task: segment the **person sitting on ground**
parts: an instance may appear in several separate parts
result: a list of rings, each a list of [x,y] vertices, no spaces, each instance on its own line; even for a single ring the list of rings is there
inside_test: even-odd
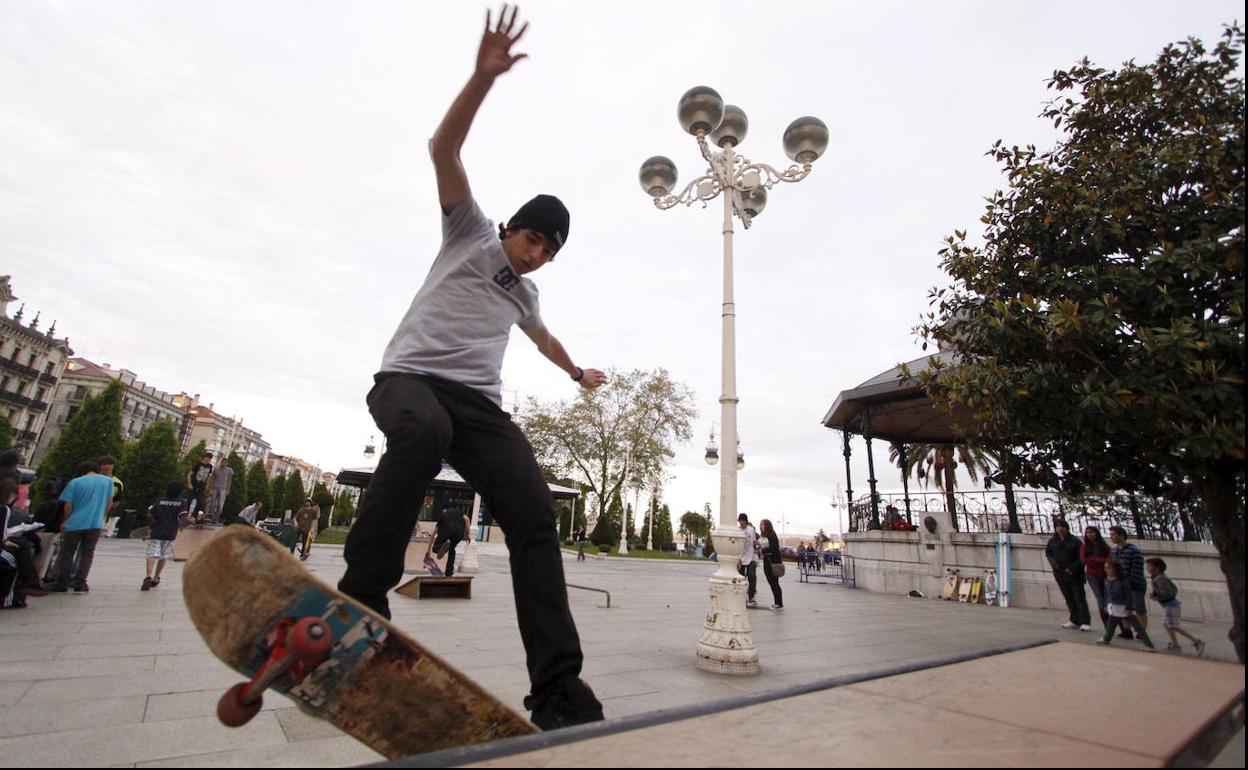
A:
[[[248,525],[253,527],[257,526],[256,522],[263,508],[263,502],[257,501],[241,510],[238,515],[238,519]]]
[[[18,546],[0,535],[0,608],[9,609],[18,609],[26,607],[25,594],[19,580],[18,553]],[[17,484],[12,478],[2,478],[0,482],[0,528],[0,533],[6,532],[10,524],[11,505],[17,500]]]
[[[178,534],[180,520],[189,519],[189,511],[185,500],[181,494],[182,486],[179,482],[173,480],[167,487],[165,496],[149,507],[150,525],[146,556],[146,576],[141,587],[142,592],[160,585],[162,572],[167,560],[172,557],[174,542]]]
[[[1163,607],[1163,625],[1170,640],[1167,646],[1167,652],[1180,652],[1181,648],[1175,635],[1182,635],[1192,642],[1198,655],[1203,654],[1205,643],[1181,628],[1181,603],[1178,598],[1178,588],[1166,574],[1167,565],[1163,559],[1154,557],[1145,560],[1146,572],[1151,580],[1151,590],[1150,597]]]

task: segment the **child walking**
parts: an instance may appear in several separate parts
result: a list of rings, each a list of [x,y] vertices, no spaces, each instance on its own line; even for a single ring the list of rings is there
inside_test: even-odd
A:
[[[1132,590],[1126,579],[1123,568],[1117,561],[1111,559],[1105,563],[1106,575],[1106,606],[1110,621],[1106,624],[1104,636],[1095,643],[1109,645],[1120,622],[1130,625],[1138,639],[1150,650],[1156,650],[1133,608]]]
[[[187,504],[182,495],[182,485],[176,481],[170,483],[166,490],[166,495],[149,508],[150,518],[149,536],[146,555],[146,576],[141,587],[141,591],[147,591],[160,584],[162,572],[167,560],[172,557],[173,547],[178,531],[180,517],[189,516]]]
[[[1167,652],[1180,652],[1181,648],[1176,635],[1182,635],[1192,642],[1198,655],[1203,654],[1205,643],[1181,628],[1181,603],[1177,597],[1178,588],[1166,574],[1167,564],[1162,558],[1150,558],[1145,560],[1145,570],[1151,581],[1151,598],[1159,603],[1163,609],[1163,625],[1170,639],[1166,648]]]

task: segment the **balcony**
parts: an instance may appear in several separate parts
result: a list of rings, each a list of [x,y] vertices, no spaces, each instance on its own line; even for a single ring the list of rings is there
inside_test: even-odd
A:
[[[0,391],[0,401],[9,403],[25,407],[29,407],[36,403],[43,403],[41,402],[36,402],[28,397],[19,395],[17,393],[6,391]],[[46,404],[42,405],[46,408]]]
[[[15,360],[10,358],[0,358],[0,369],[7,370],[28,378],[35,379],[40,376],[40,372],[33,368],[19,363]]]
[[[44,384],[53,386],[57,385],[59,381],[58,378],[50,374],[44,373],[39,374],[39,381]]]

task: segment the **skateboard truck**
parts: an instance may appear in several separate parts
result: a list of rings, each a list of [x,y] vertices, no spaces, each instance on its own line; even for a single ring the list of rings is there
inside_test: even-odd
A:
[[[322,617],[305,617],[298,620],[287,616],[265,635],[264,647],[269,650],[268,657],[250,681],[234,685],[221,696],[217,708],[218,719],[226,726],[239,727],[250,721],[261,709],[264,691],[283,678],[288,676],[292,687],[304,679],[307,673],[328,657],[333,647],[333,632]]]

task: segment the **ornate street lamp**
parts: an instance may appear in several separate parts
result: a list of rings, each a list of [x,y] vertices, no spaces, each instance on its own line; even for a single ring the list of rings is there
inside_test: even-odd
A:
[[[363,456],[367,459],[372,459],[375,455],[374,436],[370,436],[370,438],[364,449]]]
[[[767,164],[755,163],[735,152],[748,132],[748,118],[738,106],[726,105],[715,90],[701,85],[686,92],[678,104],[678,120],[685,131],[693,136],[709,169],[676,193],[678,175],[675,164],[665,156],[653,156],[642,164],[639,175],[641,187],[661,210],[700,202],[705,209],[709,201],[724,193],[722,332],[723,336],[721,418],[723,447],[739,449],[736,423],[735,342],[735,307],[733,287],[733,215],[740,219],[746,229],[766,208],[769,191],[779,182],[799,182],[810,174],[814,162],[826,151],[829,136],[825,123],[809,116],[794,120],[783,134],[784,153],[795,163],[782,172]],[[697,650],[697,667],[713,672],[745,675],[759,673],[759,656],[745,612],[746,583],[737,571],[743,540],[737,521],[737,471],[745,460],[738,450],[738,462],[720,463],[720,527],[712,535],[719,558],[719,569],[710,580],[710,611]],[[714,465],[719,456],[713,440],[706,453],[707,462]],[[711,149],[708,139],[720,150]]]

